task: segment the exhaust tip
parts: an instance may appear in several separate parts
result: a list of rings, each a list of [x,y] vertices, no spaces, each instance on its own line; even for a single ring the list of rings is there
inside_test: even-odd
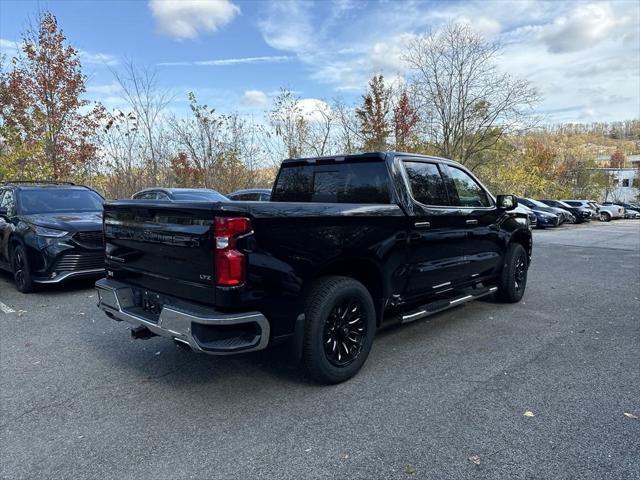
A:
[[[130,330],[131,336],[132,338],[137,339],[148,339],[157,336],[146,327],[144,326],[138,326],[136,327],[135,327]]]
[[[174,344],[179,348],[183,350],[187,350],[192,351],[192,348],[188,341],[185,340],[180,338],[174,337]]]

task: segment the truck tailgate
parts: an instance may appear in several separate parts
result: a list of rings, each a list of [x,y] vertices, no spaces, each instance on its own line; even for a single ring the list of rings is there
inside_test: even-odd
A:
[[[104,209],[104,227],[106,262],[108,275],[144,289],[162,293],[169,293],[178,297],[208,304],[215,304],[215,281],[212,225],[214,220],[216,203],[169,203],[138,200],[106,202]]]

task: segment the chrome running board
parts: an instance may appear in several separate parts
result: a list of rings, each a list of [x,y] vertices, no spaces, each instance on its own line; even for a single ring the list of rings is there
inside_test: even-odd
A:
[[[478,299],[498,291],[498,287],[492,285],[491,287],[483,288],[478,292],[472,292],[450,300],[446,299],[438,300],[422,306],[417,309],[402,316],[401,323],[405,324],[443,311],[470,301]]]

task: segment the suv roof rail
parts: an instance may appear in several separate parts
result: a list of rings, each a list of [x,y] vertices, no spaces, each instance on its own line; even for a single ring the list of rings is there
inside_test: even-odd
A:
[[[56,185],[70,185],[75,186],[76,184],[72,182],[66,181],[58,181],[36,180],[9,180],[0,182],[0,184],[6,185],[13,184],[35,184]]]

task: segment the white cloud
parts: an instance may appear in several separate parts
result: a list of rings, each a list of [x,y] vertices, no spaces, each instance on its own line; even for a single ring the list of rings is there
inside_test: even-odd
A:
[[[229,0],[149,0],[149,6],[158,23],[159,29],[164,33],[178,39],[193,39],[201,32],[213,32],[232,21],[240,12],[240,8]]]
[[[171,62],[164,62],[156,64],[159,66],[227,66],[241,64],[266,63],[276,63],[285,62],[290,60],[294,57],[286,56],[261,56],[259,57],[250,57],[234,58],[210,60],[195,61],[191,62],[187,61]]]
[[[93,53],[82,50],[79,50],[79,54],[81,61],[85,64],[94,64],[111,66],[115,66],[119,64],[119,61],[117,57],[113,55],[104,53]]]
[[[19,48],[19,43],[11,40],[5,39],[0,38],[0,53],[4,55],[11,56],[15,55],[15,54]]]
[[[432,4],[419,1],[366,3],[366,8],[359,8],[360,3],[346,0],[329,3],[330,13],[320,17],[306,4],[293,4],[274,0],[265,6],[260,26],[265,42],[274,48],[293,54],[307,67],[311,79],[339,91],[361,93],[372,74],[382,73],[390,80],[409,73],[402,59],[407,45],[416,36],[439,28],[449,22],[467,24],[488,39],[500,42],[505,48],[497,60],[502,71],[529,80],[545,97],[539,108],[552,121],[578,121],[592,115],[604,121],[640,116],[640,77],[638,67],[640,36],[640,3],[614,0],[588,3],[582,0],[551,2],[540,0],[517,0],[507,1],[473,0]],[[604,94],[578,92],[586,84],[606,90]]]
[[[87,92],[102,95],[114,95],[122,92],[122,87],[117,81],[113,81],[108,84],[88,84],[86,90]]]
[[[312,24],[311,17],[311,3],[292,0],[277,0],[268,2],[266,13],[259,22],[259,27],[267,44],[274,48],[285,51],[300,52],[305,50],[313,45],[317,31]]]
[[[611,5],[604,3],[600,4],[580,4],[572,11],[568,15],[560,16],[551,23],[540,28],[540,37],[552,53],[563,53],[586,49],[592,47],[601,41],[619,38],[625,34],[628,29],[637,30],[637,23],[633,23],[630,15],[621,15],[621,11],[615,12]]]
[[[314,98],[305,98],[299,100],[298,103],[302,116],[308,121],[313,123],[318,122],[322,122],[325,118],[325,116],[331,114],[331,108],[325,101]]]
[[[105,53],[95,53],[82,50],[78,50],[78,53],[83,64],[97,64],[111,66],[116,66],[119,62],[116,56]],[[21,46],[21,42],[0,38],[0,53],[9,57],[16,55]]]
[[[261,107],[267,104],[268,100],[267,95],[263,91],[259,90],[246,90],[241,100],[242,104],[253,107]]]

